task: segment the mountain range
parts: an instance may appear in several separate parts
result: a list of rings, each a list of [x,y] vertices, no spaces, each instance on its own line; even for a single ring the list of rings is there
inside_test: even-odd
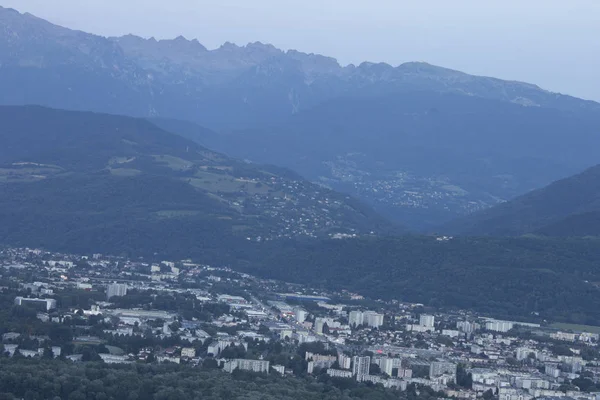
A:
[[[0,42],[1,84],[4,89],[0,98],[2,104],[39,104],[53,107],[189,120],[213,129],[244,128],[254,125],[271,124],[326,100],[349,95],[361,96],[419,90],[454,93],[527,105],[573,110],[600,110],[599,104],[545,91],[534,85],[471,75],[423,63],[408,63],[395,67],[382,63],[366,63],[341,67],[333,58],[290,50],[286,52],[258,42],[243,46],[227,43],[215,50],[208,50],[196,40],[189,41],[182,37],[171,40],[145,39],[131,35],[114,38],[106,38],[57,26],[30,14],[21,14],[13,9],[0,8]]]
[[[291,171],[276,167],[245,163],[207,149],[187,139],[161,129],[145,120],[111,115],[49,109],[36,106],[1,106],[0,117],[0,241],[7,244],[56,248],[72,251],[100,251],[139,254],[170,254],[198,249],[227,249],[243,242],[305,237],[327,237],[331,234],[367,234],[394,228],[366,206],[346,196],[306,181]]]
[[[423,63],[406,63],[395,67],[382,63],[341,66],[334,58],[280,49],[257,42],[242,46],[229,43],[210,51],[198,41],[181,37],[171,40],[144,39],[133,35],[108,38],[63,28],[31,15],[0,7],[0,104],[13,105],[37,104],[55,108],[101,112],[147,118],[154,123],[178,132],[215,151],[259,164],[274,164],[292,169],[318,185],[349,194],[374,207],[377,212],[416,231],[432,232],[454,219],[492,207],[600,163],[594,151],[600,143],[600,104],[544,90],[535,85],[467,74]]]

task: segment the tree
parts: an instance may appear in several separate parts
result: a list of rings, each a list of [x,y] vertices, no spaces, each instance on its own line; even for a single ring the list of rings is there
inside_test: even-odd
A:
[[[510,366],[515,366],[519,365],[519,361],[515,358],[513,357],[507,357],[506,359],[506,363]]]
[[[454,343],[450,337],[445,335],[439,335],[436,339],[436,343],[441,344],[447,347],[453,347],[454,345]]]
[[[581,391],[585,392],[589,392],[596,389],[596,386],[592,380],[591,380],[587,378],[579,377],[577,378],[572,380],[572,384],[578,387]]]
[[[259,327],[258,332],[259,334],[264,335],[268,335],[270,332],[269,328],[262,324]]]
[[[582,348],[580,352],[581,355],[584,360],[588,361],[592,361],[597,359],[600,358],[600,355],[597,349],[589,347],[585,346],[587,347]]]
[[[203,360],[202,367],[208,369],[214,369],[218,368],[218,364],[216,360],[213,358],[209,358],[211,357],[207,358],[206,358]]]
[[[169,325],[169,329],[173,332],[178,332],[182,325],[181,324],[179,321],[174,321],[173,323]]]
[[[492,389],[490,389],[485,392],[484,392],[482,396],[484,400],[493,400],[494,398],[495,397],[493,392]]]
[[[54,354],[51,348],[49,347],[45,347],[43,351],[42,358],[45,359],[52,359],[54,358]]]
[[[379,365],[371,363],[369,369],[369,374],[372,375],[377,375],[381,374],[381,370]]]
[[[457,375],[456,384],[461,387],[468,389],[472,389],[472,375],[466,371],[465,365],[461,363],[457,365]]]
[[[554,354],[561,356],[572,356],[573,354],[572,350],[567,346],[563,344],[555,344],[551,349]]]
[[[87,346],[82,349],[82,361],[100,361],[101,359],[97,352],[91,347]]]

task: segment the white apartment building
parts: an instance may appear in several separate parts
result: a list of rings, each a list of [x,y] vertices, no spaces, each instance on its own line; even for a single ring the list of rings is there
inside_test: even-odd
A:
[[[529,357],[529,355],[533,353],[537,358],[537,351],[534,349],[529,348],[525,347],[520,347],[516,349],[516,359],[520,361],[525,359]]]
[[[45,308],[46,311],[56,308],[57,303],[55,299],[30,298],[27,298],[19,296],[14,299],[14,304],[20,306],[28,304]]]
[[[377,313],[373,311],[367,311],[363,313],[363,323],[365,323],[369,326],[373,328],[377,328],[383,325],[384,315],[382,314]]]
[[[338,356],[338,362],[340,366],[340,368],[345,369],[350,369],[351,365],[352,359],[351,357],[346,355],[342,353],[341,352]]]
[[[332,377],[345,378],[352,378],[352,373],[353,372],[344,370],[334,369],[329,368],[327,371],[327,374]]]
[[[398,377],[401,378],[411,379],[412,377],[412,369],[400,368],[399,367],[397,374]]]
[[[349,326],[357,326],[361,325],[366,324],[371,327],[377,328],[384,324],[383,323],[384,315],[377,313],[373,311],[367,311],[363,312],[359,311],[351,311],[349,314]]]
[[[352,326],[358,326],[363,324],[363,313],[360,311],[350,311],[349,316],[349,325]]]
[[[307,315],[306,311],[300,308],[294,308],[294,316],[296,320],[300,323],[303,323],[306,319]]]
[[[283,365],[275,365],[271,366],[271,368],[280,374],[283,375],[285,374],[285,366]]]
[[[394,367],[394,360],[390,358],[385,357],[380,359],[379,363],[380,369],[381,371],[389,376],[392,376],[392,371]]]
[[[207,353],[216,356],[223,350],[231,345],[236,346],[243,346],[247,351],[248,345],[246,342],[235,341],[225,340],[219,340],[218,342],[214,343],[212,343],[208,346]]]
[[[511,321],[491,320],[486,322],[485,326],[486,330],[498,332],[507,332],[512,329],[514,325]]]
[[[457,329],[460,331],[467,333],[472,333],[479,329],[480,325],[476,323],[468,321],[459,321],[457,324]]]
[[[128,286],[124,284],[112,283],[114,284],[109,284],[107,287],[107,299],[110,299],[111,297],[120,296],[124,296],[127,294]]]
[[[186,348],[182,348],[181,353],[181,357],[185,357],[192,358],[196,357],[196,349],[192,347],[188,347]]]
[[[423,314],[420,316],[419,325],[430,328],[433,328],[435,323],[435,317],[432,315]]]
[[[456,378],[457,365],[453,363],[444,361],[436,361],[431,363],[430,368],[429,375],[431,379],[444,375],[450,375]]]
[[[370,368],[370,364],[371,360],[369,356],[360,357],[358,356],[354,356],[353,359],[353,369],[352,371],[355,376],[369,375]]]
[[[315,361],[325,361],[333,363],[337,360],[336,356],[328,355],[323,355],[309,352],[305,352],[305,360],[308,361],[310,360]]]
[[[262,372],[269,373],[269,366],[270,362],[265,360],[236,359],[225,362],[223,369],[225,371],[231,373],[236,369],[251,371],[256,372]]]

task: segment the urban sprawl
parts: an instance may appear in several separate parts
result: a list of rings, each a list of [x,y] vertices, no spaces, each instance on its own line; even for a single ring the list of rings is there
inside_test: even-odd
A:
[[[466,311],[434,310],[423,305],[363,298],[359,293],[326,291],[278,281],[265,280],[226,268],[198,264],[190,260],[153,262],[94,254],[86,256],[53,253],[35,249],[10,249],[0,251],[0,291],[8,317],[1,325],[2,357],[61,358],[74,362],[101,361],[108,363],[173,363],[222,369],[224,374],[244,370],[267,374],[327,376],[336,379],[347,379],[404,390],[410,387],[429,388],[447,398],[470,399],[528,400],[534,398],[567,398],[597,400],[600,395],[600,360],[597,348],[599,335],[584,327],[500,320]]]

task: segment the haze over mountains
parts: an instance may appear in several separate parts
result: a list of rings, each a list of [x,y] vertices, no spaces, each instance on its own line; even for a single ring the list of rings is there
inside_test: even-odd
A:
[[[151,118],[158,124],[167,124],[208,147],[235,157],[291,168],[309,180],[358,197],[389,218],[419,231],[430,231],[455,218],[508,200],[599,163],[600,159],[594,150],[600,143],[600,104],[550,92],[534,85],[473,76],[423,63],[408,63],[397,66],[367,63],[342,67],[332,58],[293,51],[284,52],[262,42],[241,46],[228,43],[215,50],[208,50],[196,40],[176,39],[159,41],[131,36],[106,38],[63,28],[30,15],[0,7],[0,104],[38,104],[56,108],[86,110]]]
[[[283,125],[273,128],[248,130],[226,135],[199,134],[202,143],[236,157],[287,166],[312,180],[363,199],[390,218],[408,225],[416,230],[433,230],[442,222],[489,207],[551,182],[557,178],[576,173],[600,160],[596,150],[600,144],[600,113],[575,113],[538,107],[529,107],[457,94],[422,91],[366,98],[345,98],[333,100],[311,110],[301,112]]]
[[[462,234],[477,235],[512,236],[531,233],[552,236],[600,236],[600,165],[591,168],[579,174],[553,183],[543,188],[532,192],[492,208],[463,218],[448,224],[447,230]]]

